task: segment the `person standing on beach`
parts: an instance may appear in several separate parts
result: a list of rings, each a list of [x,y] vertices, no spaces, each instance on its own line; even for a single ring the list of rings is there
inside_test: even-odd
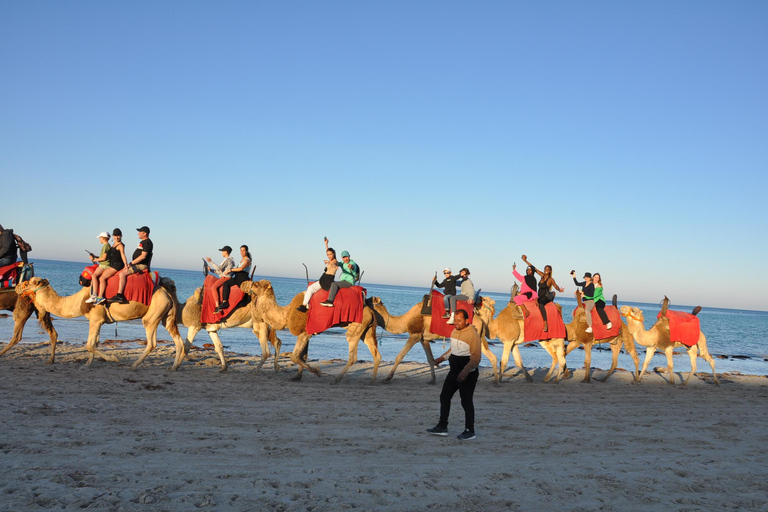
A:
[[[460,294],[451,296],[449,301],[450,307],[450,314],[446,323],[452,326],[455,322],[455,315],[457,308],[457,301],[461,300],[468,301],[474,301],[476,294],[473,283],[469,277],[470,273],[467,267],[460,269]]]
[[[119,281],[118,292],[108,301],[112,303],[128,304],[129,302],[124,295],[124,292],[128,275],[136,274],[150,271],[150,266],[153,254],[153,243],[149,238],[150,228],[146,226],[137,228],[138,236],[140,241],[138,245],[126,267],[121,270],[118,274]]]
[[[317,281],[307,287],[302,304],[296,309],[301,312],[307,312],[309,303],[313,295],[321,289],[329,291],[331,286],[334,282],[336,273],[339,268],[335,250],[329,247],[328,237],[324,237],[327,260],[324,260],[325,265],[324,272]]]
[[[433,277],[433,284],[439,288],[445,288],[444,301],[444,305],[445,313],[443,318],[448,319],[450,316],[450,298],[456,295],[456,287],[461,281],[461,277],[452,275],[452,270],[448,267],[443,269],[444,276],[444,280],[438,284],[436,277]]]
[[[342,260],[343,262],[340,267],[342,271],[340,281],[335,281],[330,285],[328,299],[327,297],[326,301],[319,303],[323,306],[328,307],[333,307],[336,294],[340,288],[348,288],[353,286],[358,279],[359,275],[359,266],[352,260],[348,251],[344,250],[342,253]]]
[[[449,372],[445,379],[440,396],[440,416],[438,424],[434,427],[426,430],[432,435],[443,436],[449,435],[447,429],[452,397],[459,390],[462,407],[465,413],[465,430],[456,437],[462,441],[476,439],[474,425],[475,413],[473,399],[473,395],[479,375],[478,369],[481,358],[481,339],[475,327],[469,323],[467,311],[458,310],[455,315],[454,329],[450,337],[450,349],[434,361],[437,366],[448,357],[449,365]]]
[[[584,281],[580,282],[579,283],[575,277],[575,272],[573,269],[570,274],[571,275],[576,286],[581,287],[583,296],[582,300],[585,307],[587,327],[585,332],[590,333],[592,332],[592,315],[591,313],[595,306],[594,295],[595,287],[592,281],[592,273],[586,272],[583,277]]]

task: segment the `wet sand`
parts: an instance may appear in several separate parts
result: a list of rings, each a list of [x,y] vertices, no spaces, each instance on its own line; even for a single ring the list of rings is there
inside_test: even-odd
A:
[[[704,510],[725,509],[766,510],[768,506],[768,377],[721,374],[721,387],[715,387],[708,372],[699,372],[687,387],[667,385],[661,375],[652,373],[636,386],[627,371],[620,371],[604,383],[581,384],[583,369],[559,384],[542,384],[544,369],[536,369],[532,385],[511,369],[500,387],[492,386],[492,370],[484,368],[475,394],[478,439],[462,443],[454,437],[463,430],[463,413],[456,395],[447,439],[431,436],[424,431],[437,422],[439,391],[446,369],[438,370],[438,386],[429,386],[427,365],[404,363],[391,383],[382,383],[392,363],[382,363],[377,384],[370,387],[371,362],[357,363],[339,385],[329,384],[344,362],[320,361],[323,377],[306,374],[301,382],[291,381],[296,369],[286,360],[276,375],[269,361],[260,374],[253,371],[256,357],[231,354],[230,372],[220,374],[214,352],[195,350],[176,374],[164,370],[171,363],[173,346],[163,345],[135,372],[128,368],[141,351],[108,344],[105,349],[120,355],[121,363],[98,362],[86,369],[84,346],[61,343],[54,366],[45,365],[47,345],[20,345],[0,359],[2,394],[0,453],[0,510],[197,510],[451,510]]]

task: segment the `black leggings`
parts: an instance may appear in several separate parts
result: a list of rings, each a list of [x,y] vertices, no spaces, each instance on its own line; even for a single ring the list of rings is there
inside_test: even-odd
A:
[[[247,272],[240,271],[232,274],[230,278],[221,286],[221,290],[222,302],[228,302],[230,291],[233,286],[238,286],[247,280],[248,280],[248,276]]]
[[[552,297],[554,294],[550,292],[546,292],[539,295],[538,300],[538,304],[544,323],[548,320],[545,306],[549,303],[554,301]]]
[[[604,326],[610,322],[605,311],[605,301],[599,300],[595,302],[595,308]]]
[[[440,396],[440,416],[439,425],[443,427],[447,427],[451,405],[451,401],[454,394],[458,389],[461,399],[461,404],[465,413],[465,428],[474,431],[474,412],[473,395],[479,375],[479,370],[471,371],[465,381],[459,383],[457,379],[459,374],[470,360],[470,356],[457,356],[451,355],[449,358],[450,369],[448,374],[445,379]]]

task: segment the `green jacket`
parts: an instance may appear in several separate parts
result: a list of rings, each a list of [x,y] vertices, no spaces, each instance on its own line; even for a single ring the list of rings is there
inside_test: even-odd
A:
[[[349,263],[345,263],[342,261],[339,266],[341,269],[342,273],[340,277],[340,281],[346,281],[354,285],[358,277],[359,269],[358,265],[350,258]],[[351,269],[347,268],[347,264],[352,267]]]

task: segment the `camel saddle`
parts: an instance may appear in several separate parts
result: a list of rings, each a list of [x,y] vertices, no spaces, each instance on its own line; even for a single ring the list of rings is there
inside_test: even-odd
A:
[[[216,298],[214,294],[213,286],[218,279],[218,276],[208,274],[205,278],[203,288],[203,298],[200,321],[204,324],[210,324],[223,322],[236,310],[248,304],[251,301],[249,295],[243,293],[239,286],[232,286],[230,290],[229,302],[230,306],[218,314],[214,312],[216,305]]]
[[[700,332],[700,325],[699,318],[692,314],[681,311],[666,310],[666,317],[669,321],[670,340],[673,342],[678,342],[688,347],[698,344]],[[656,317],[661,319],[661,311]]]
[[[592,333],[595,340],[601,340],[609,338],[614,338],[620,334],[621,324],[621,315],[617,308],[613,306],[605,306],[605,312],[612,326],[610,330],[602,323],[596,308],[593,308],[591,312],[593,332]]]
[[[430,332],[439,336],[449,337],[454,330],[454,326],[447,323],[447,319],[442,318],[446,312],[444,304],[444,294],[433,289],[431,299],[432,303],[432,307],[430,327]],[[466,311],[468,315],[468,322],[472,324],[474,313],[474,306],[472,302],[459,300],[457,303],[457,308]]]
[[[19,272],[23,263],[20,261],[12,264],[0,267],[0,289],[7,289],[14,288],[18,283]]]
[[[566,329],[562,318],[561,309],[553,301],[546,304],[546,308],[548,323],[548,330],[543,332],[543,319],[540,311],[538,302],[533,300],[522,303],[530,314],[524,318],[524,342],[543,340],[555,338],[566,338]]]
[[[155,288],[159,283],[159,276],[158,272],[148,272],[144,272],[127,276],[126,285],[124,292],[126,299],[133,302],[138,302],[148,306],[150,303]],[[112,297],[117,293],[119,286],[119,276],[115,274],[108,279],[106,288],[105,297]]]
[[[310,299],[306,328],[307,333],[311,335],[323,332],[328,329],[341,324],[356,323],[361,323],[363,319],[363,313],[367,292],[365,288],[358,286],[354,286],[347,288],[339,288],[332,307],[326,307],[319,304],[326,300],[329,292],[320,288]]]

